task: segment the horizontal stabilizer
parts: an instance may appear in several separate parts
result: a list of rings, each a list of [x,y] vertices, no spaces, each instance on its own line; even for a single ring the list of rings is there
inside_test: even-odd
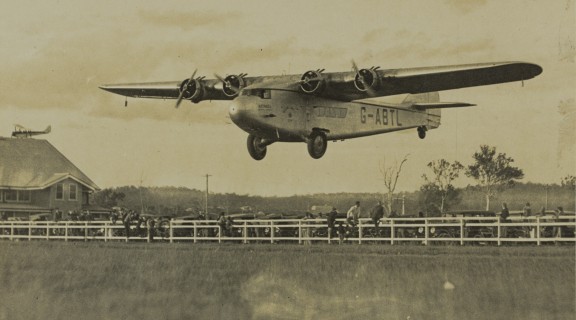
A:
[[[417,103],[410,106],[414,109],[419,110],[436,109],[447,108],[451,108],[466,107],[475,106],[475,104],[466,103],[458,102],[436,102],[432,103]]]

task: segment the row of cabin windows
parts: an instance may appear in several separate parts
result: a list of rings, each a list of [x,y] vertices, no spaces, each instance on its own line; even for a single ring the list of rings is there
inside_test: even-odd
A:
[[[271,99],[271,90],[267,89],[244,89],[243,91],[242,89],[241,95],[246,96],[257,96],[263,99]]]
[[[77,194],[77,185],[75,184],[70,184],[58,183],[56,186],[56,200],[65,200],[65,196],[66,192],[68,196],[68,200],[76,201],[78,199]],[[65,188],[66,185],[69,188]]]
[[[2,192],[0,192],[0,201],[7,202],[30,202],[31,200],[31,191],[27,190],[5,190]]]

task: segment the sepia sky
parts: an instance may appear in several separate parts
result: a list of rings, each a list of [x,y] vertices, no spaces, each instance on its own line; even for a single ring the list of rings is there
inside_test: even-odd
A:
[[[0,1],[0,136],[10,136],[15,123],[39,131],[52,124],[52,133],[38,138],[47,139],[102,188],[126,185],[205,187],[205,174],[211,174],[210,191],[258,195],[286,195],[325,192],[379,192],[384,190],[379,167],[391,165],[409,155],[397,187],[401,192],[419,189],[428,161],[444,158],[468,165],[481,144],[491,145],[515,159],[515,164],[524,170],[526,182],[559,183],[563,176],[576,173],[576,31],[574,1],[464,1],[460,0],[416,1],[242,1],[95,1]],[[330,143],[326,154],[320,161],[311,159],[304,143],[279,143],[269,146],[266,159],[254,162],[246,150],[246,134],[227,119],[229,102],[183,103],[179,109],[174,108],[175,100],[129,99],[129,106],[124,109],[124,98],[98,89],[100,84],[187,79],[196,67],[199,75],[247,73],[251,76],[302,73],[310,69],[325,68],[327,72],[351,70],[351,58],[361,67],[399,68],[498,61],[525,61],[541,65],[544,73],[524,83],[512,83],[439,92],[442,100],[475,103],[477,107],[443,110],[442,125],[421,141],[414,130]],[[475,182],[464,177],[456,181],[460,186]]]

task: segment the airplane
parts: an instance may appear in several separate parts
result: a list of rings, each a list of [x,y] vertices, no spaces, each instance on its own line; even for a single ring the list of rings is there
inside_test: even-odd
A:
[[[525,62],[501,62],[397,69],[383,69],[376,67],[358,69],[353,60],[351,72],[327,72],[323,69],[309,70],[302,74],[270,76],[248,77],[246,73],[228,75],[224,78],[216,74],[214,79],[207,79],[203,76],[196,77],[196,69],[190,78],[180,81],[100,85],[101,89],[127,97],[169,99],[176,99],[176,109],[184,99],[196,103],[206,100],[232,100],[228,115],[237,126],[248,133],[247,148],[251,158],[261,161],[266,156],[267,146],[277,142],[306,142],[309,156],[318,160],[326,153],[328,141],[336,141],[416,128],[419,138],[424,139],[428,130],[439,128],[442,108],[472,107],[474,104],[459,102],[440,102],[438,91],[511,82],[528,80],[537,76],[544,70],[538,65]]]
[[[45,130],[41,131],[33,131],[22,126],[18,124],[15,124],[15,129],[12,134],[12,137],[19,138],[27,138],[31,137],[35,135],[47,134],[51,132],[51,126],[49,125]]]

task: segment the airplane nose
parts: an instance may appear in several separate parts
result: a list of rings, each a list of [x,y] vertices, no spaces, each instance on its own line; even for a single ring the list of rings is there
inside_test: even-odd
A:
[[[238,103],[238,101],[235,101],[230,105],[229,110],[229,115],[233,122],[237,123],[242,117],[244,109],[241,103]]]

